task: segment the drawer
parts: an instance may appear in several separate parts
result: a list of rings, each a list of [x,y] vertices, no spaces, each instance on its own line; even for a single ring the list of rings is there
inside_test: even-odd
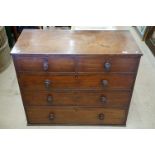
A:
[[[140,58],[134,57],[121,57],[117,56],[113,57],[99,56],[98,57],[92,56],[82,56],[78,57],[78,67],[77,71],[80,72],[136,72],[138,67],[139,59]]]
[[[14,60],[16,67],[17,71],[30,71],[49,72],[98,72],[136,72],[137,70],[138,65],[139,61],[139,58],[135,57],[121,57],[117,56],[113,57],[99,56],[77,56],[76,58],[73,56],[59,55],[47,56],[49,57],[43,56],[36,56],[32,55],[34,56],[14,56]]]
[[[126,116],[126,112],[125,110],[115,109],[94,108],[87,108],[77,107],[79,108],[71,107],[67,107],[63,108],[59,107],[51,108],[44,106],[46,107],[26,107],[26,111],[28,120],[28,123],[33,124],[76,124],[95,125],[100,125],[104,124],[111,125],[123,125],[125,124]]]
[[[49,93],[45,92],[23,92],[23,100],[25,105],[30,106],[48,106],[46,105],[53,106],[97,106],[115,108],[127,108],[130,101],[131,94],[130,91],[79,91],[74,91],[72,92],[53,92]]]
[[[77,76],[71,75],[57,75],[33,74],[28,74],[20,73],[18,77],[20,78],[18,79],[21,87],[21,89],[27,90],[31,90],[40,91],[40,90],[47,91],[58,89],[86,89],[84,90],[91,89],[97,89],[101,90],[110,89],[131,89],[134,83],[134,81],[135,75],[133,74],[99,74],[91,75],[93,74],[85,75],[81,75]]]
[[[50,56],[46,57],[42,56],[16,56],[15,55],[14,60],[16,66],[16,70],[19,71],[30,71],[47,72],[75,72],[75,62],[73,57],[69,56]]]

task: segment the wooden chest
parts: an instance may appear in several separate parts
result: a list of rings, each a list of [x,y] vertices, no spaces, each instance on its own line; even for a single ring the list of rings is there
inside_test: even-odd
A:
[[[88,125],[125,125],[126,123],[129,107],[141,54],[140,50],[136,44],[129,31],[68,31],[58,30],[54,31],[34,30],[24,30],[18,40],[11,53],[12,53],[14,63],[24,106],[27,118],[28,124],[32,125],[39,124],[43,124]]]

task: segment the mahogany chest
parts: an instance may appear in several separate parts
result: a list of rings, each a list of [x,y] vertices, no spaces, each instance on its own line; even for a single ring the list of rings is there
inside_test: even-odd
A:
[[[13,58],[24,107],[28,124],[33,125],[41,124],[76,125],[125,125],[126,123],[128,112],[140,59],[142,55],[132,36],[129,31],[86,31],[58,30],[52,31],[46,30],[24,30],[20,36],[11,53]]]

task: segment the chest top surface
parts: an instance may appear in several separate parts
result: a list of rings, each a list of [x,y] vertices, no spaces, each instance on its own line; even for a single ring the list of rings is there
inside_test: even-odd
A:
[[[116,55],[114,54],[123,55],[131,54],[134,55],[141,55],[141,54],[140,50],[130,32],[126,30],[105,30],[107,31],[99,30],[96,31],[92,30],[53,30],[55,31],[47,30],[23,30],[17,42],[12,50],[11,54],[78,54],[96,54],[107,54]]]

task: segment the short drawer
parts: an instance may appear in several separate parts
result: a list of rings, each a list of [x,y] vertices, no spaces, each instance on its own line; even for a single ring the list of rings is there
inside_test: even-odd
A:
[[[19,71],[23,71],[21,72],[28,71],[47,72],[75,72],[75,62],[73,57],[69,56],[47,56],[49,57],[41,56],[15,56],[14,58],[14,62],[16,66],[16,70]]]
[[[127,108],[130,101],[131,95],[130,91],[85,91],[61,92],[39,92],[35,92],[31,91],[33,92],[23,92],[23,95],[22,93],[24,104],[27,106],[71,106],[97,106],[111,108]]]
[[[78,67],[77,71],[80,72],[136,72],[138,67],[139,59],[140,58],[134,57],[121,57],[117,56],[113,57],[114,56],[109,57],[103,56],[79,56],[78,59]]]
[[[31,90],[40,91],[38,90],[48,91],[58,89],[86,89],[84,90],[91,89],[97,89],[101,90],[110,89],[131,89],[134,83],[135,75],[133,74],[99,74],[91,75],[93,74],[85,75],[81,75],[77,76],[71,75],[50,75],[38,74],[40,75],[34,74],[25,74],[21,73],[20,75],[19,73],[19,83],[22,89],[27,90]]]
[[[59,107],[54,108],[44,107],[26,107],[27,119],[28,117],[28,123],[33,124],[76,124],[95,125],[100,125],[104,124],[111,125],[125,125],[126,116],[126,112],[125,110],[115,109],[94,108],[87,108],[77,107],[79,108],[71,107],[67,107],[63,108]]]

